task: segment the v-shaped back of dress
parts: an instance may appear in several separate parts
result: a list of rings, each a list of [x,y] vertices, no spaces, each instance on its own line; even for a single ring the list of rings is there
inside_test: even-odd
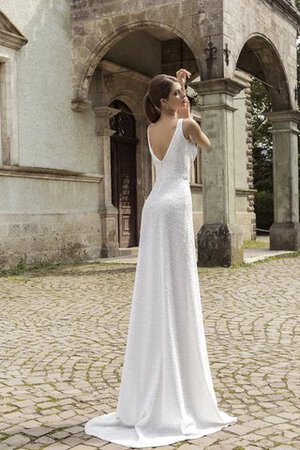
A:
[[[147,130],[148,145],[151,156],[156,169],[157,181],[162,181],[163,179],[171,177],[189,179],[189,177],[191,162],[195,160],[197,154],[197,150],[196,146],[186,139],[183,133],[183,119],[179,118],[177,122],[176,127],[168,148],[163,159],[161,160],[155,155],[151,146],[149,138],[149,132],[150,124]]]
[[[179,120],[177,120],[175,130],[171,139],[168,147],[163,158],[161,159],[158,158],[155,154],[153,150],[150,142],[149,131],[149,130],[153,124],[151,124],[149,125],[147,130],[148,142],[150,152],[154,159],[160,161],[158,162],[163,162],[167,156],[172,146],[173,140],[177,131],[179,122]]]

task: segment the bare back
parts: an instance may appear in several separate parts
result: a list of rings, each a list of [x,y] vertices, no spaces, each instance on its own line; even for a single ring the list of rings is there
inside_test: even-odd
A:
[[[151,146],[152,150],[155,155],[159,160],[163,160],[169,148],[176,129],[178,119],[173,120],[169,120],[159,121],[155,123],[150,125],[149,130],[149,139]],[[185,132],[185,122],[183,119],[183,130],[184,136],[188,139]]]

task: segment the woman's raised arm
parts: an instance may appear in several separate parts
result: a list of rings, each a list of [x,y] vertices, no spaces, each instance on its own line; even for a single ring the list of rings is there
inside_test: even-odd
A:
[[[185,130],[187,137],[191,136],[191,137],[195,143],[201,147],[201,149],[207,149],[211,148],[211,144],[210,141],[206,135],[202,130],[200,126],[194,119],[190,118],[189,118],[185,120]]]

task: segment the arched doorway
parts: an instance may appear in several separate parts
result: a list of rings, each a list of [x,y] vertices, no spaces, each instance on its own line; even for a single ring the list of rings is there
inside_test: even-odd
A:
[[[287,78],[282,60],[277,50],[272,42],[264,36],[259,34],[255,34],[247,39],[240,52],[237,62],[236,68],[242,70],[262,81],[266,86],[270,93],[273,111],[286,110],[290,110],[292,106]]]
[[[111,138],[111,173],[112,203],[118,210],[118,238],[120,247],[124,248],[137,246],[137,203],[136,180],[136,146],[137,142],[136,133],[136,123],[132,112],[125,103],[117,99],[112,102],[110,107],[118,109],[121,112],[110,119],[110,128],[116,132]]]
[[[271,106],[272,111],[264,114],[272,124],[273,148],[273,181],[274,203],[274,220],[270,230],[270,250],[298,250],[300,240],[298,192],[298,132],[299,112],[292,109],[293,105],[291,90],[282,60],[274,44],[263,35],[252,35],[245,43],[239,55],[236,68],[246,72],[263,82],[270,94]]]
[[[138,26],[133,25],[132,30],[115,30],[115,38],[102,41],[94,56],[95,60],[90,67],[86,82],[82,86],[83,90],[74,103],[77,109],[84,108],[84,103],[79,98],[87,88],[88,98],[97,117],[96,133],[101,137],[100,169],[103,174],[103,182],[101,186],[100,206],[104,246],[103,256],[113,256],[117,254],[137,254],[143,205],[155,181],[155,173],[147,143],[147,127],[148,123],[143,110],[143,100],[150,78],[158,73],[175,74],[178,67],[185,67],[193,74],[193,78],[198,77],[200,72],[197,61],[190,46],[173,29],[145,21]],[[192,175],[192,193],[196,201],[202,195],[202,186],[199,181],[200,167],[196,162]],[[200,227],[202,218],[201,202],[194,201],[195,229]],[[133,119],[132,133],[126,131],[126,124],[131,124]],[[134,181],[136,186],[136,200],[131,194],[134,190]],[[123,184],[129,181],[129,187]],[[195,111],[198,117],[200,111]],[[125,200],[125,194],[130,197]]]

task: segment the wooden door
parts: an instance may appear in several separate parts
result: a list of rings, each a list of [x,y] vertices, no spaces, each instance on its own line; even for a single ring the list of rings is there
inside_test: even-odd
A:
[[[137,206],[136,183],[136,145],[137,141],[135,137],[135,121],[133,116],[128,112],[128,108],[125,104],[125,111],[123,110],[111,120],[111,128],[116,130],[116,134],[111,137],[111,169],[112,191],[112,203],[119,210],[118,221],[118,227],[119,243],[120,247],[128,247],[137,246]],[[119,109],[124,108],[124,103],[119,101],[114,101],[111,106]],[[132,135],[134,129],[134,136]]]

